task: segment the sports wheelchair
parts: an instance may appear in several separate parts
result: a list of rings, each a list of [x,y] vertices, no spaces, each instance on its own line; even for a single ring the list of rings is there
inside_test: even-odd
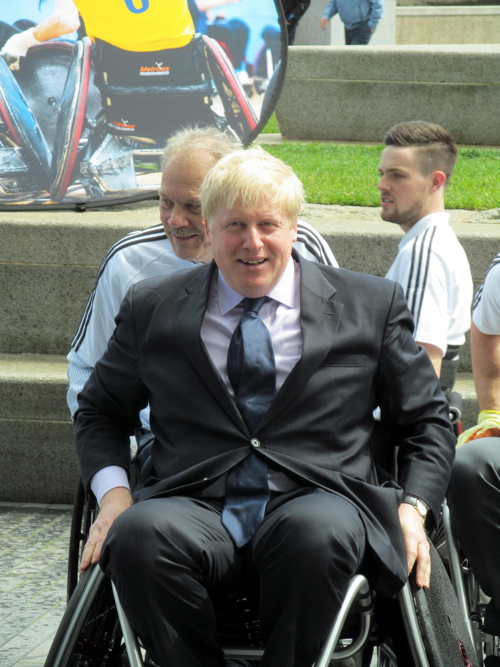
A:
[[[49,199],[58,203],[65,197],[69,187],[77,181],[89,200],[99,200],[118,192],[137,192],[142,187],[137,181],[137,174],[147,175],[151,170],[158,171],[161,154],[169,136],[185,124],[198,122],[232,132],[246,144],[252,139],[258,120],[226,54],[216,41],[206,36],[196,35],[189,46],[189,55],[197,63],[198,83],[187,85],[107,85],[105,78],[98,79],[101,102],[96,112],[96,99],[100,95],[91,80],[96,47],[86,36],[72,47],[66,42],[43,44],[30,50],[21,70],[15,76],[0,57],[0,195],[12,202],[27,196],[45,202]],[[72,49],[64,88],[55,95],[50,91],[57,87],[53,70],[42,61],[49,83],[48,94],[44,91],[43,101],[32,107],[31,86],[40,84],[36,75],[24,75],[23,68],[28,71],[42,51],[55,62],[60,79],[61,60],[68,57],[68,49]],[[110,124],[107,116],[112,103],[124,109],[128,100],[146,115],[155,107],[161,109],[160,118],[153,124],[147,120],[138,133],[128,126],[125,117],[122,126]],[[186,100],[184,115],[179,113],[179,100]],[[197,108],[196,117],[190,117],[187,110]],[[168,111],[177,104],[176,114]]]
[[[366,577],[360,574],[353,577],[341,609],[314,666],[371,667],[374,649],[377,653],[377,667],[478,667],[476,653],[448,575],[436,550],[431,542],[431,582],[429,590],[417,589],[412,574],[400,594],[391,599],[378,595],[372,590]],[[87,499],[81,483],[76,496],[71,535],[68,575],[68,606],[45,663],[45,667],[95,667],[99,665],[141,667],[154,662],[144,653],[126,618],[112,584],[98,567],[89,568],[77,582],[78,563],[97,509],[95,503]],[[216,610],[218,639],[228,659],[259,661],[263,651],[258,635],[259,620],[257,595],[254,590],[243,589],[213,601]],[[149,452],[153,439],[152,433],[140,431],[137,435],[137,448],[132,477],[145,472],[150,464]]]

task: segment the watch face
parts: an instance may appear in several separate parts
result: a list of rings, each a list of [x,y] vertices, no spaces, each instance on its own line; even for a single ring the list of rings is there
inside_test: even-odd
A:
[[[424,503],[419,499],[417,499],[416,502],[416,507],[420,514],[424,517],[425,517],[427,513],[427,509]]]

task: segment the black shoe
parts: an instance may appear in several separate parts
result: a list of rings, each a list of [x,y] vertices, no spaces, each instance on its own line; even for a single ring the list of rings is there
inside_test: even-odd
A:
[[[484,633],[495,636],[500,636],[500,613],[496,608],[493,598],[488,603],[486,607],[485,612],[484,621],[481,629]]]
[[[500,657],[498,656],[489,656],[485,658],[484,663],[484,667],[500,667]]]

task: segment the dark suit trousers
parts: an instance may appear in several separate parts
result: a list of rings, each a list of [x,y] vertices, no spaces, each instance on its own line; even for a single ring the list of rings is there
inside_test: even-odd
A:
[[[273,497],[268,505],[266,517],[249,544],[241,550],[235,548],[220,520],[222,502],[188,497],[151,499],[136,504],[116,519],[106,541],[100,564],[116,585],[120,599],[131,624],[156,662],[163,667],[223,667],[224,656],[215,639],[215,618],[208,591],[223,588],[230,590],[236,586],[250,563],[259,578],[261,614],[261,634],[266,646],[262,667],[311,667],[342,602],[351,576],[359,569],[365,550],[365,530],[358,512],[351,504],[338,496],[313,487]]]
[[[466,444],[458,448],[448,491],[448,500],[454,533],[458,538],[465,555],[468,559],[475,575],[485,593],[493,597],[498,616],[500,617],[500,571],[499,567],[500,539],[500,438],[481,438]],[[496,631],[500,632],[500,623]]]

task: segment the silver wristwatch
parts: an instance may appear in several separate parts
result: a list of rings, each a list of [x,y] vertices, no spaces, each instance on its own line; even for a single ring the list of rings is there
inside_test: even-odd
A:
[[[413,495],[405,494],[403,498],[403,502],[411,505],[415,507],[423,519],[425,520],[429,509],[425,502],[419,498]]]

